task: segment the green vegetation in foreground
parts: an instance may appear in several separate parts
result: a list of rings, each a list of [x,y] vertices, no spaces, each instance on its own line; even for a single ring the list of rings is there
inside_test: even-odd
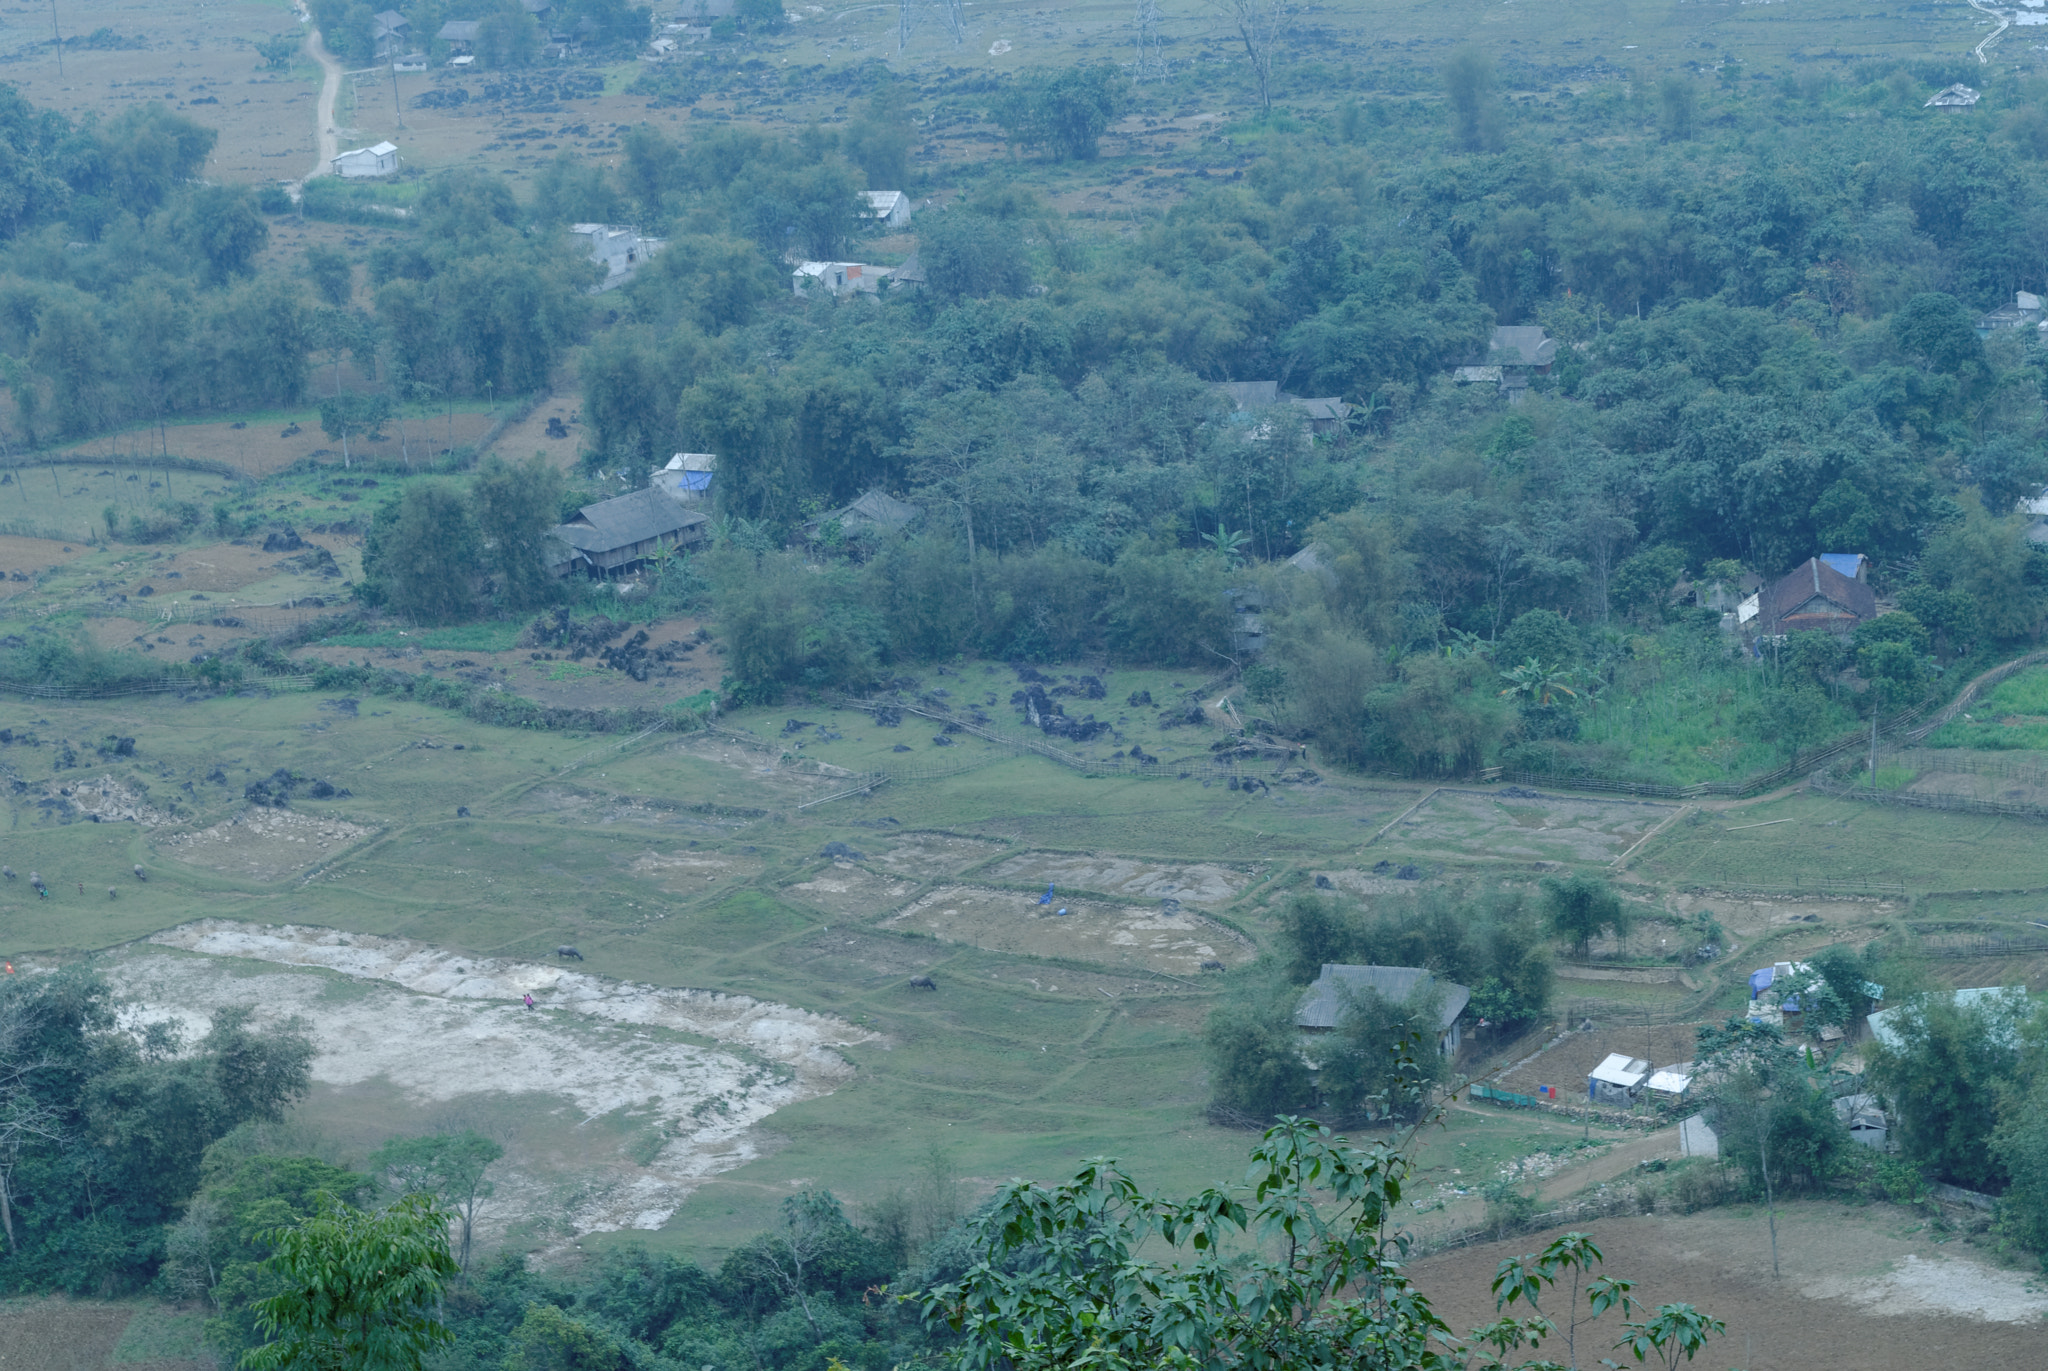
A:
[[[487,622],[450,627],[415,630],[383,629],[372,632],[343,632],[320,639],[320,645],[370,649],[416,647],[425,650],[496,652],[514,648],[525,626],[521,623]]]
[[[1978,699],[1964,716],[1959,715],[1927,738],[1923,746],[1934,748],[1964,748],[1992,751],[2048,751],[2048,669],[2034,668],[2015,673]]]

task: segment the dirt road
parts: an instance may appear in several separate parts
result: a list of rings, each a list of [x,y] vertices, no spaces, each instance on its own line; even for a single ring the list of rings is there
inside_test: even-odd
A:
[[[343,72],[341,65],[326,49],[320,31],[308,27],[306,50],[321,66],[323,73],[322,87],[316,103],[316,160],[300,183],[327,172],[339,150],[338,139],[334,126],[334,114]],[[301,2],[295,7],[303,17],[307,12]]]

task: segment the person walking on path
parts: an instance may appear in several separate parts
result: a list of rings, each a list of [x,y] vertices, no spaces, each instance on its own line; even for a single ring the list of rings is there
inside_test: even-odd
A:
[[[535,1001],[530,993],[526,993],[523,997],[524,1005],[526,1009],[531,1010],[535,1008]]]

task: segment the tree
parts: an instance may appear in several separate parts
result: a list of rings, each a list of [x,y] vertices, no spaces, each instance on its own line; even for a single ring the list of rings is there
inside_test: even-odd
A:
[[[303,38],[298,34],[284,33],[260,41],[256,46],[257,52],[263,61],[264,69],[277,71],[288,70],[294,58],[304,44]]]
[[[997,295],[1020,296],[1030,283],[1022,239],[1012,222],[969,211],[924,214],[919,223],[919,260],[925,269],[928,289],[943,302]]]
[[[1495,75],[1492,61],[1477,46],[1465,45],[1455,50],[1441,70],[1452,117],[1452,143],[1460,151],[1491,151],[1500,147],[1501,135],[1494,100]]]
[[[1430,1105],[1429,1090],[1447,1074],[1449,1063],[1437,1048],[1445,992],[1433,979],[1419,984],[1406,1000],[1397,1001],[1369,988],[1347,995],[1337,1027],[1309,1048],[1317,1059],[1317,1087],[1333,1113],[1340,1119],[1415,1119]]]
[[[337,310],[345,309],[350,303],[353,292],[353,267],[347,255],[337,249],[314,245],[306,250],[304,257],[305,270],[317,293],[328,306]]]
[[[1588,954],[1591,942],[1603,932],[1611,932],[1618,938],[1626,938],[1634,920],[1620,898],[1607,883],[1596,878],[1576,875],[1565,880],[1548,879],[1543,882],[1543,905],[1553,932],[1568,942],[1576,953],[1582,957]]]
[[[390,397],[383,394],[374,395],[346,394],[321,399],[319,409],[321,428],[328,437],[343,443],[345,469],[352,467],[349,440],[353,435],[375,434],[390,416]]]
[[[503,1363],[503,1371],[625,1371],[631,1364],[616,1343],[603,1332],[568,1316],[552,1303],[529,1304],[523,1319],[511,1335],[512,1350]]]
[[[475,1215],[481,1203],[496,1192],[484,1175],[490,1166],[503,1156],[503,1146],[470,1130],[456,1134],[391,1139],[372,1154],[370,1165],[386,1174],[402,1195],[426,1194],[448,1209],[461,1226],[456,1264],[465,1272],[469,1267]]]
[[[1704,1075],[1717,1080],[1715,1109],[1723,1156],[1744,1168],[1766,1197],[1774,1277],[1780,1273],[1775,1196],[1788,1180],[1811,1186],[1827,1175],[1834,1153],[1847,1142],[1833,1112],[1825,1070],[1808,1054],[1786,1043],[1777,1026],[1733,1017],[1721,1029],[1704,1028],[1698,1033],[1697,1054]]]
[[[1224,1112],[1263,1121],[1312,1104],[1314,1092],[1310,1070],[1302,1056],[1299,1031],[1292,1021],[1298,992],[1286,990],[1252,1003],[1227,1005],[1210,1012],[1202,1036],[1214,1101]]]
[[[1933,1176],[1972,1189],[1994,1191],[2003,1188],[2005,1173],[1990,1140],[1997,1123],[1999,1091],[2017,1076],[2020,1046],[2018,1027],[2029,1007],[2023,994],[2011,990],[1960,1003],[1951,992],[1918,995],[1889,1016],[1889,1032],[1877,1043],[1869,1064],[1872,1078],[1898,1107],[1896,1137],[1906,1160]]]
[[[1689,141],[1693,135],[1698,103],[1698,89],[1690,79],[1678,74],[1668,74],[1660,80],[1658,91],[1660,107],[1660,126],[1664,139],[1671,141]]]
[[[378,509],[364,538],[364,589],[370,603],[380,603],[417,623],[460,622],[474,612],[477,534],[468,503],[460,489],[448,481],[419,479]]]
[[[459,1272],[448,1251],[448,1218],[429,1197],[414,1194],[381,1212],[366,1212],[336,1201],[321,1213],[266,1236],[275,1251],[268,1264],[285,1282],[284,1292],[258,1303],[259,1320],[270,1340],[241,1358],[243,1371],[293,1371],[332,1367],[363,1371],[417,1371],[426,1353],[452,1340],[437,1314],[445,1283]]]
[[[1282,0],[1210,0],[1211,4],[1236,31],[1245,50],[1262,110],[1270,112],[1272,107],[1272,71],[1277,48],[1284,34],[1285,24],[1289,12]]]
[[[1119,69],[1106,64],[1048,70],[1040,67],[1019,74],[989,112],[1011,143],[1048,151],[1055,161],[1091,160],[1097,156],[1099,138],[1113,120],[1123,112],[1129,84]]]
[[[174,236],[205,264],[207,278],[216,284],[252,273],[255,256],[269,243],[269,227],[256,205],[254,195],[245,187],[202,186],[189,191],[182,199],[173,228]]]
[[[783,1199],[781,1228],[750,1248],[750,1257],[757,1273],[796,1302],[817,1341],[824,1341],[814,1300],[819,1282],[818,1267],[852,1231],[837,1200],[829,1192],[805,1190]]]
[[[496,597],[503,607],[520,611],[534,609],[554,597],[555,585],[545,560],[545,541],[556,520],[565,485],[560,471],[539,454],[523,463],[510,464],[494,454],[486,460],[471,483],[470,497],[481,546],[496,585]]]
[[[0,1229],[11,1252],[19,1252],[20,1246],[15,1232],[12,1204],[12,1177],[25,1148],[32,1143],[55,1144],[63,1142],[63,1121],[60,1111],[38,1095],[34,1087],[40,1075],[57,1065],[57,1059],[40,1045],[29,996],[17,994],[0,996]]]
[[[1391,1230],[1410,1170],[1406,1136],[1356,1149],[1313,1123],[1285,1118],[1264,1133],[1242,1189],[1211,1189],[1181,1202],[1148,1194],[1110,1158],[1091,1159],[1068,1183],[1047,1187],[1016,1180],[1000,1188],[970,1232],[970,1265],[959,1277],[912,1292],[928,1326],[948,1329],[960,1339],[956,1365],[1036,1371],[1078,1368],[1236,1366],[1258,1371],[1297,1367],[1374,1366],[1451,1367],[1464,1349],[1401,1268],[1407,1237]],[[1471,1341],[1488,1350],[1474,1367],[1502,1371],[1508,1356],[1551,1335],[1553,1324],[1539,1314],[1527,1320],[1505,1319],[1473,1332]],[[1718,1326],[1659,1317],[1642,1329],[1644,1351],[1661,1352],[1675,1341],[1697,1349]]]

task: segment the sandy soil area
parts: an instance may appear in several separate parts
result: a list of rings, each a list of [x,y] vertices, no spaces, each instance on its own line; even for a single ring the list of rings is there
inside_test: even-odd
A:
[[[0,534],[0,582],[13,581],[13,585],[0,584],[0,599],[26,589],[24,582],[41,570],[67,562],[85,554],[86,549],[81,544],[67,544],[54,540]],[[20,573],[21,579],[15,580],[15,573]]]
[[[646,1113],[659,1133],[659,1146],[640,1167],[594,1150],[589,1164],[601,1179],[580,1189],[564,1234],[661,1226],[702,1179],[760,1156],[758,1125],[780,1107],[826,1093],[850,1079],[853,1068],[833,1049],[876,1036],[841,1020],[743,996],[616,982],[560,966],[471,957],[408,940],[210,919],[161,933],[113,958],[107,973],[139,1022],[173,1018],[198,1033],[215,1007],[255,1003],[266,1021],[300,1018],[318,1046],[314,1080],[331,1091],[388,1087],[419,1109],[487,1097],[554,1097],[587,1121],[627,1110]],[[560,1204],[560,1186],[514,1169],[506,1176],[495,1231],[532,1216],[527,1209]]]
[[[1636,1295],[1650,1304],[1686,1301],[1727,1322],[1728,1332],[1701,1360],[1706,1367],[1741,1366],[1753,1371],[1920,1371],[1937,1366],[1976,1371],[2018,1371],[2041,1366],[2041,1320],[2048,1301],[2040,1277],[1996,1267],[1956,1241],[1940,1246],[1915,1215],[1883,1205],[1855,1211],[1821,1204],[1798,1204],[1779,1211],[1781,1278],[1772,1276],[1768,1233],[1761,1210],[1725,1210],[1678,1216],[1601,1220],[1586,1226],[1607,1253],[1605,1272],[1637,1281]],[[1508,1242],[1477,1245],[1417,1262],[1411,1272],[1453,1327],[1462,1330],[1494,1317],[1488,1284],[1502,1258],[1537,1250],[1557,1234],[1537,1232]],[[1619,1333],[1611,1316],[1579,1336],[1580,1365],[1592,1365]]]
[[[850,862],[838,861],[830,869],[807,880],[784,887],[783,892],[786,896],[827,913],[862,920],[899,905],[916,890],[916,882],[886,877],[864,870]]]
[[[965,943],[995,951],[1096,962],[1109,967],[1132,966],[1184,976],[1199,976],[1204,962],[1243,963],[1257,952],[1250,942],[1225,927],[1194,914],[1056,896],[1052,904],[1040,905],[1037,896],[982,887],[946,886],[929,893],[881,923],[881,927],[925,930],[945,941]]]

